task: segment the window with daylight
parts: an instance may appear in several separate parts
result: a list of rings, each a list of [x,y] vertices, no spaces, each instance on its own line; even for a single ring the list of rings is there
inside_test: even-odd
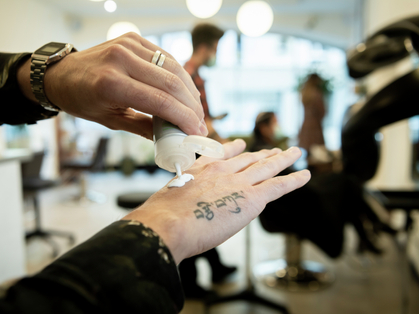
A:
[[[324,133],[327,147],[332,150],[340,148],[340,135],[343,116],[348,106],[352,105],[357,99],[353,91],[353,83],[347,73],[345,52],[341,49],[324,45],[305,39],[271,33],[256,38],[239,35],[234,30],[228,30],[219,42],[216,66],[211,68],[201,67],[200,74],[206,81],[206,89],[210,112],[213,116],[228,113],[227,117],[214,123],[219,134],[224,137],[250,135],[253,129],[256,116],[260,111],[272,111],[277,113],[278,120],[284,135],[290,138],[290,144],[295,144],[303,117],[303,111],[298,88],[309,73],[316,72],[329,83],[331,93],[326,97],[326,104],[327,112],[323,124]],[[162,48],[173,54],[182,65],[192,53],[189,32],[175,32],[161,36],[160,41]],[[184,45],[184,50],[180,49]]]

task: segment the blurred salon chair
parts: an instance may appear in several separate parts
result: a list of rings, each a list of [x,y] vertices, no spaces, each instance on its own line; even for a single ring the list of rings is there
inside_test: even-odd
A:
[[[308,239],[329,256],[333,258],[341,255],[343,240],[343,219],[336,214],[335,208],[342,208],[346,196],[345,191],[350,188],[348,182],[339,176],[321,175],[315,177],[304,187],[283,196],[277,200],[269,203],[259,217],[260,224],[267,232],[284,234],[284,241],[278,245],[284,244],[284,258],[258,263],[253,269],[254,275],[268,287],[291,291],[316,291],[327,287],[332,284],[335,278],[334,273],[322,264],[318,262],[303,259],[303,245]],[[280,174],[285,175],[291,173],[294,169],[287,169]]]
[[[348,53],[348,66],[350,75],[354,78],[362,78],[384,68],[386,72],[379,72],[379,79],[385,83],[367,98],[358,111],[350,111],[342,131],[342,154],[343,172],[314,177],[306,186],[279,199],[275,202],[269,204],[260,217],[262,225],[268,232],[282,232],[286,234],[286,259],[266,262],[255,267],[255,274],[259,275],[268,286],[286,288],[293,290],[317,290],[324,283],[330,282],[331,277],[318,265],[301,262],[301,239],[309,239],[332,258],[341,255],[343,240],[343,228],[345,224],[352,224],[360,238],[359,250],[365,250],[379,255],[381,251],[370,235],[385,232],[394,235],[395,231],[387,223],[382,221],[364,198],[365,194],[374,196],[377,201],[388,210],[396,208],[403,208],[409,213],[414,209],[419,209],[419,190],[377,190],[371,191],[365,188],[365,183],[376,175],[379,159],[379,145],[375,137],[381,127],[419,114],[418,98],[419,82],[419,70],[414,65],[402,74],[388,67],[419,52],[419,16],[397,22],[382,29]],[[407,226],[412,221],[408,217]],[[366,225],[369,225],[371,230],[367,230]]]
[[[91,173],[103,171],[105,168],[105,163],[109,138],[103,137],[100,138],[95,151],[93,158],[77,158],[66,160],[61,163],[61,168],[63,172],[71,172],[70,177],[75,177],[79,179],[80,185],[80,193],[75,199],[79,201],[88,200],[97,203],[104,203],[106,200],[106,196],[98,192],[94,191],[88,189],[87,184],[87,173],[90,172]]]
[[[243,301],[256,304],[262,305],[266,307],[277,311],[284,314],[289,314],[288,306],[270,300],[261,295],[258,294],[254,281],[252,279],[251,256],[251,226],[249,225],[245,227],[245,285],[244,289],[238,292],[234,293],[230,295],[222,296],[215,296],[204,300],[205,308],[205,313],[209,314],[212,306],[219,304],[238,301]]]
[[[143,204],[150,196],[154,194],[154,192],[130,192],[132,193],[127,193],[119,195],[117,198],[117,205],[122,208],[131,210]]]
[[[392,70],[392,66],[399,64],[404,60],[408,60],[410,67],[404,66],[404,71],[399,76],[394,69],[393,79],[379,91],[370,97],[362,108],[349,118],[342,132],[342,146],[344,171],[357,177],[360,183],[363,184],[374,176],[378,167],[380,146],[375,137],[380,128],[393,123],[419,114],[418,98],[419,82],[419,70],[414,60],[419,50],[419,15],[411,18],[399,21],[384,28],[366,40],[349,53],[348,60],[348,67],[351,76],[358,79],[365,77],[384,68]],[[375,189],[367,191],[388,210],[399,208],[404,209],[409,213],[414,209],[419,209],[419,192],[418,188],[408,189],[401,187],[394,189]],[[411,220],[408,215],[405,228],[410,228]],[[410,159],[403,162],[410,168],[412,164]],[[410,171],[408,180],[412,180],[412,176]],[[391,74],[386,74],[392,79]]]
[[[50,244],[53,250],[53,257],[59,256],[59,246],[50,238],[53,236],[63,237],[69,240],[70,245],[72,245],[76,242],[72,233],[54,230],[44,230],[41,225],[41,210],[39,204],[39,192],[46,189],[51,188],[57,185],[57,181],[42,179],[40,173],[45,153],[41,152],[34,153],[33,158],[29,161],[21,164],[22,172],[22,182],[24,194],[24,197],[32,199],[35,217],[35,227],[33,231],[27,232],[26,239],[28,241],[34,237],[42,238]]]
[[[394,23],[382,29],[359,45],[348,54],[348,66],[352,77],[362,79],[375,74],[374,79],[378,81],[383,77],[387,78],[387,83],[377,92],[369,97],[363,107],[350,117],[342,133],[343,168],[346,172],[351,173],[359,179],[359,183],[365,185],[365,192],[388,213],[395,209],[400,209],[406,212],[404,225],[405,241],[395,241],[400,253],[398,257],[410,259],[411,266],[419,264],[417,242],[410,243],[410,236],[413,229],[412,213],[419,208],[419,193],[418,184],[413,179],[413,169],[418,161],[414,159],[415,154],[410,151],[413,145],[410,138],[408,127],[404,138],[399,135],[395,141],[405,143],[405,151],[397,149],[398,155],[406,158],[396,163],[389,159],[385,167],[379,166],[380,145],[374,137],[381,127],[415,116],[419,114],[418,98],[419,82],[418,56],[419,46],[419,15]],[[385,183],[374,185],[367,181],[373,178],[377,169],[382,178],[392,178],[392,180],[381,180]],[[409,254],[408,246],[415,248],[414,254]],[[391,169],[393,173],[389,175],[384,172]],[[416,273],[419,268],[416,266]]]

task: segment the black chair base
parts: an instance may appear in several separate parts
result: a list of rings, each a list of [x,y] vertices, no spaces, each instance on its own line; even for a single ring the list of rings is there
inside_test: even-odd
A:
[[[53,251],[52,255],[55,259],[59,254],[59,248],[55,241],[50,237],[55,236],[67,238],[68,238],[70,246],[75,244],[75,238],[71,233],[67,232],[51,230],[49,231],[37,230],[33,230],[35,231],[27,232],[26,235],[26,240],[36,237],[42,238],[44,240],[52,247]]]
[[[262,280],[268,287],[280,289],[294,292],[299,291],[310,291],[314,292],[329,287],[334,282],[335,278],[334,274],[320,263],[312,261],[302,261],[296,265],[288,264],[286,260],[281,259],[279,260],[275,260],[263,262],[257,265],[254,270],[256,277]]]
[[[233,295],[221,297],[217,297],[212,299],[205,300],[205,310],[206,314],[210,314],[210,307],[217,304],[229,302],[239,301],[243,301],[256,304],[262,305],[275,310],[279,311],[280,313],[289,314],[288,310],[285,306],[275,303],[257,295],[255,291],[253,286],[250,287],[243,291]]]
[[[264,298],[256,294],[255,287],[252,278],[250,264],[251,249],[250,240],[251,239],[250,232],[250,226],[245,227],[245,265],[246,283],[246,287],[244,291],[234,294],[227,296],[218,296],[213,298],[209,298],[204,300],[205,308],[205,312],[209,314],[210,307],[213,305],[222,303],[238,301],[243,301],[263,305],[272,309],[279,311],[280,313],[289,314],[288,308],[283,305],[275,303]]]

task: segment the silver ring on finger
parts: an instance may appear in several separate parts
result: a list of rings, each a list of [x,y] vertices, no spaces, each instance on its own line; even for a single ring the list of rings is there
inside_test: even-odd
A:
[[[158,58],[157,66],[162,67],[163,67],[163,65],[165,61],[166,56],[163,54],[161,54],[159,60]]]
[[[157,50],[154,54],[152,58],[151,63],[155,64],[156,66],[157,64],[159,59],[162,54],[161,51]]]

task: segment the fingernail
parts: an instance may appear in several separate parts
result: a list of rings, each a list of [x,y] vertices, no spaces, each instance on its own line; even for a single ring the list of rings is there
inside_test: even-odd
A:
[[[311,176],[311,172],[307,169],[303,170],[301,172],[302,175],[307,176]]]
[[[208,135],[208,131],[206,125],[205,125],[201,122],[199,126],[199,129],[201,133],[203,136],[207,136]]]
[[[298,152],[300,150],[296,147],[291,147],[287,149],[287,152],[294,153]]]

